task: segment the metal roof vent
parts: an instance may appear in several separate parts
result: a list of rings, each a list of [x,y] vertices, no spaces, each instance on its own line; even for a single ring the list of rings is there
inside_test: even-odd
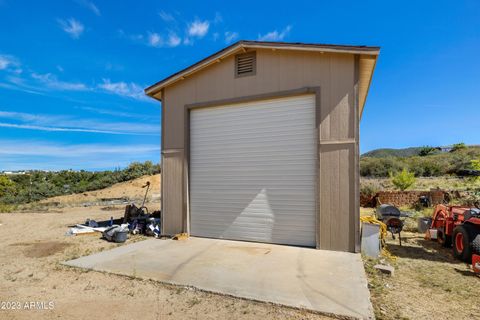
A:
[[[235,77],[240,77],[254,75],[256,74],[256,53],[254,52],[249,52],[247,53],[239,54],[235,56]]]

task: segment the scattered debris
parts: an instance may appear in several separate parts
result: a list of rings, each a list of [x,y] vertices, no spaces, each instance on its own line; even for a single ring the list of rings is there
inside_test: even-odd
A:
[[[401,211],[393,205],[389,204],[382,204],[377,208],[376,213],[378,220],[382,221],[386,225],[387,229],[391,234],[393,239],[395,239],[395,234],[398,234],[399,242],[400,246],[402,245],[401,238],[401,232],[404,226],[404,219],[411,216],[410,212]]]
[[[180,234],[176,234],[175,237],[174,235],[172,239],[175,240],[185,240],[189,238],[187,237],[189,237],[187,233],[178,233]]]
[[[93,228],[99,227],[98,223],[94,220],[87,219],[85,223],[88,227],[92,227]]]
[[[127,240],[129,232],[133,234],[143,234],[149,236],[153,236],[156,238],[160,238],[161,222],[161,211],[156,211],[149,213],[148,207],[145,207],[145,203],[150,186],[149,181],[141,188],[147,188],[143,200],[142,205],[138,208],[134,203],[128,204],[125,208],[124,218],[115,219],[111,218],[110,220],[102,221],[97,221],[89,219],[88,218],[84,224],[78,224],[70,228],[66,234],[68,236],[90,234],[102,233],[103,237],[109,241],[119,242],[124,242]],[[184,238],[187,237],[183,235],[180,237]]]
[[[115,242],[118,243],[122,243],[126,241],[127,240],[129,231],[128,224],[123,224],[121,225],[114,225],[108,228],[103,231],[102,236],[109,241]]]
[[[78,224],[68,230],[66,233],[67,236],[79,235],[94,234],[96,233],[105,231],[106,227],[99,227],[97,222],[96,221],[87,219],[86,225]],[[96,227],[88,226],[90,225],[88,224],[94,225],[98,226]],[[91,221],[95,221],[92,224]]]
[[[392,265],[381,264],[377,264],[373,266],[375,267],[374,268],[381,272],[390,276],[393,276],[394,274],[394,267],[390,266]]]
[[[381,235],[382,224],[384,229],[386,228],[384,224],[372,217],[368,221],[365,217],[362,221],[361,236],[361,252],[369,257],[375,258],[380,255],[381,247],[381,243],[382,233]]]

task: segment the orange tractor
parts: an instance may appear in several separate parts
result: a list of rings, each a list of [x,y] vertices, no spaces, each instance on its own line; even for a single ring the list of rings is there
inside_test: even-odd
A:
[[[469,263],[471,262],[474,272],[480,273],[480,203],[476,202],[474,207],[456,206],[444,205],[440,204],[435,207],[431,225],[425,237],[432,239],[436,239],[439,243],[445,247],[453,247],[453,254],[456,258]]]

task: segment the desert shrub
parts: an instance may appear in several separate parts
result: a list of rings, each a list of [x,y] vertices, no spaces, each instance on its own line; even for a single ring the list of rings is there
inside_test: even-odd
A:
[[[463,150],[467,148],[466,144],[462,142],[454,144],[453,144],[452,148],[450,152],[455,152],[461,150]]]
[[[0,213],[9,213],[15,211],[16,207],[15,206],[6,204],[0,203]]]
[[[15,191],[15,183],[11,180],[5,175],[0,175],[0,197],[4,196]]]
[[[424,157],[422,156],[427,156],[433,154],[437,152],[437,148],[429,146],[425,146],[421,148],[419,152],[419,156]]]
[[[471,164],[470,165],[473,170],[479,170],[480,172],[480,159],[473,159],[475,160],[471,160]],[[480,177],[478,176],[474,176],[473,178],[472,176],[470,180],[473,182],[477,182],[476,181],[480,180]]]
[[[390,178],[393,185],[397,188],[403,191],[407,189],[414,184],[416,179],[414,173],[409,171],[405,168],[403,170],[394,174],[390,171]]]
[[[360,185],[360,194],[363,196],[367,197],[371,197],[377,194],[381,189],[381,187],[378,183],[374,182],[362,182]]]
[[[462,204],[465,205],[469,206],[473,206],[480,203],[480,188],[479,188],[469,191],[468,194],[463,200],[462,198]]]
[[[480,170],[480,159],[473,159],[475,160],[471,160],[471,165],[472,169],[476,170]]]
[[[402,167],[404,167],[402,160],[392,157],[387,158],[364,158],[360,163],[360,176],[381,177],[387,177],[390,172],[395,172],[401,170]]]
[[[433,176],[439,176],[444,174],[443,168],[440,162],[437,160],[426,157],[415,157],[418,159],[412,159],[409,165],[410,170],[415,173],[415,176],[426,176],[424,177]],[[417,160],[419,161],[414,161]]]

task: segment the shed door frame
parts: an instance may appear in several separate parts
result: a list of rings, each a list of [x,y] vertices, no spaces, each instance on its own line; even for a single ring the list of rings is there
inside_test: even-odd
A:
[[[314,130],[316,145],[316,165],[315,174],[316,178],[315,189],[315,237],[316,249],[320,248],[319,237],[320,227],[319,229],[320,214],[319,192],[320,180],[319,172],[320,170],[319,162],[320,156],[320,139],[319,139],[321,115],[321,92],[320,87],[304,87],[297,89],[274,92],[256,95],[246,96],[235,98],[218,100],[184,105],[184,114],[185,142],[185,155],[184,159],[185,163],[184,168],[184,186],[186,202],[184,216],[186,232],[189,234],[191,233],[190,226],[191,217],[190,204],[190,188],[189,184],[190,170],[190,112],[194,109],[228,105],[235,105],[235,103],[251,102],[279,98],[292,97],[302,95],[311,94],[315,95],[315,130]]]

